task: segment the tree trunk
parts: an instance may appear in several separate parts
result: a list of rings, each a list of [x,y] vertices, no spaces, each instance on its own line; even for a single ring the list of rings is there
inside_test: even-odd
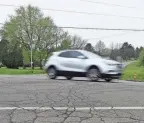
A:
[[[40,68],[42,71],[43,67],[42,64],[40,64]]]
[[[23,69],[26,69],[26,67],[27,66],[23,65]]]
[[[32,69],[34,69],[34,63],[32,63]]]

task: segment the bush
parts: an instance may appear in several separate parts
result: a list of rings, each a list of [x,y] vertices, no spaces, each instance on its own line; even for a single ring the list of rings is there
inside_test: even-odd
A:
[[[3,57],[2,61],[3,65],[4,65],[8,68],[14,68],[18,69],[20,65],[21,67],[23,64],[23,58],[22,53],[19,49],[15,49],[13,52],[9,53],[8,53]]]
[[[139,58],[139,62],[141,66],[144,66],[144,49],[143,49],[140,54]]]

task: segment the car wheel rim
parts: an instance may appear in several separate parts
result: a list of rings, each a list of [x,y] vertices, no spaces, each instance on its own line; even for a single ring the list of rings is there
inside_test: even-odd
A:
[[[95,69],[91,69],[88,74],[88,77],[92,80],[98,80],[99,76],[98,71]]]
[[[50,70],[49,68],[48,74],[50,78],[54,78],[56,75],[56,74],[55,70],[51,68]]]

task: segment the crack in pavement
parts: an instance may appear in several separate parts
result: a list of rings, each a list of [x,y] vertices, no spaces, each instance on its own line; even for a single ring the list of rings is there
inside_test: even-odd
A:
[[[103,123],[109,123],[105,120],[108,118],[111,119],[117,119],[117,123],[119,122],[120,123],[118,119],[123,119],[128,120],[128,122],[135,122],[139,123],[143,121],[144,123],[144,120],[137,118],[131,117],[135,115],[130,113],[130,116],[120,116],[120,114],[117,114],[117,110],[113,111],[115,110],[102,111],[98,111],[94,109],[90,109],[89,111],[77,111],[75,107],[72,109],[73,108],[68,108],[65,110],[58,110],[53,107],[51,107],[52,109],[50,110],[38,111],[38,109],[36,110],[30,110],[18,107],[14,109],[8,114],[9,118],[9,122],[6,123],[27,123],[25,122],[32,123],[38,123],[37,121],[38,119],[43,117],[45,120],[45,117],[39,115],[39,114],[44,113],[47,118],[55,117],[59,118],[63,118],[63,120],[59,121],[55,121],[58,123],[68,123],[67,121],[69,118],[69,123],[70,121],[69,117],[70,118],[71,118],[77,122],[81,123],[85,123],[92,119],[92,118],[97,119],[98,119]],[[26,118],[19,119],[18,115],[19,116],[23,116]],[[29,114],[34,116],[27,118],[26,116],[30,115]],[[50,113],[52,113],[52,115],[47,115],[48,111]],[[114,117],[111,112],[115,113],[116,114]],[[54,115],[51,111],[55,111],[55,113]],[[123,111],[119,111],[122,113],[123,113]],[[56,114],[57,111],[58,114]],[[130,119],[132,121],[129,121]],[[80,120],[77,119],[79,118]],[[77,114],[74,114],[75,113]],[[20,121],[21,120],[23,121]],[[76,121],[77,120],[79,121]]]
[[[12,119],[14,115],[14,113],[16,109],[12,110],[12,111],[9,115],[9,119],[10,117],[9,121],[10,120],[9,123],[13,123]]]
[[[75,123],[107,123],[130,122],[134,122],[139,123],[144,122],[144,112],[142,109],[140,114],[140,110],[136,110],[133,113],[132,110],[116,110],[112,108],[108,110],[95,110],[94,108],[82,110],[77,110],[76,106],[80,108],[83,107],[107,107],[123,106],[132,105],[132,106],[144,104],[143,93],[144,92],[142,84],[138,85],[134,84],[132,85],[129,83],[107,83],[101,82],[93,83],[85,81],[81,81],[53,80],[47,80],[41,77],[37,76],[30,77],[24,76],[26,77],[14,77],[0,80],[0,96],[0,106],[3,107],[9,106],[18,107],[14,109],[6,111],[0,110],[0,123],[41,123],[68,123],[66,122]],[[37,109],[30,109],[28,110],[20,107],[29,107],[27,106],[38,107],[50,107],[50,109],[43,110]],[[69,107],[66,109],[60,110],[54,107]],[[6,116],[10,118],[6,121],[2,121]]]

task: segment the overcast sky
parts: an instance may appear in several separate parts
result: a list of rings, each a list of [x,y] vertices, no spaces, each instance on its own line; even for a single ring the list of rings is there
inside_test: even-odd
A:
[[[128,16],[139,17],[143,18],[143,19],[135,18],[125,18],[108,16],[94,15],[79,14],[73,13],[66,13],[62,12],[50,11],[42,10],[45,16],[51,16],[56,24],[58,25],[56,26],[72,26],[85,27],[114,28],[129,28],[144,29],[144,5],[144,0],[90,0],[88,1],[103,2],[111,4],[117,4],[126,7],[121,7],[111,6],[94,3],[86,2],[79,0],[3,0],[5,1],[0,1],[0,4],[5,4],[22,5],[26,5],[30,4],[36,6],[40,7],[38,8],[59,9],[70,10],[86,12],[92,13],[107,14],[111,14],[119,16]],[[84,30],[68,29],[69,33],[73,35],[75,34],[80,36],[84,39],[89,39],[88,41],[94,45],[95,45],[97,41],[101,40],[104,41],[107,46],[108,46],[112,43],[110,42],[118,43],[122,43],[126,41],[132,44],[136,47],[137,46],[144,46],[144,32],[139,32],[117,31],[104,31],[88,30]],[[0,6],[0,23],[4,23],[7,18],[8,20],[8,15],[14,14],[14,10],[17,8],[11,7],[6,7]],[[127,7],[135,7],[134,9]]]

